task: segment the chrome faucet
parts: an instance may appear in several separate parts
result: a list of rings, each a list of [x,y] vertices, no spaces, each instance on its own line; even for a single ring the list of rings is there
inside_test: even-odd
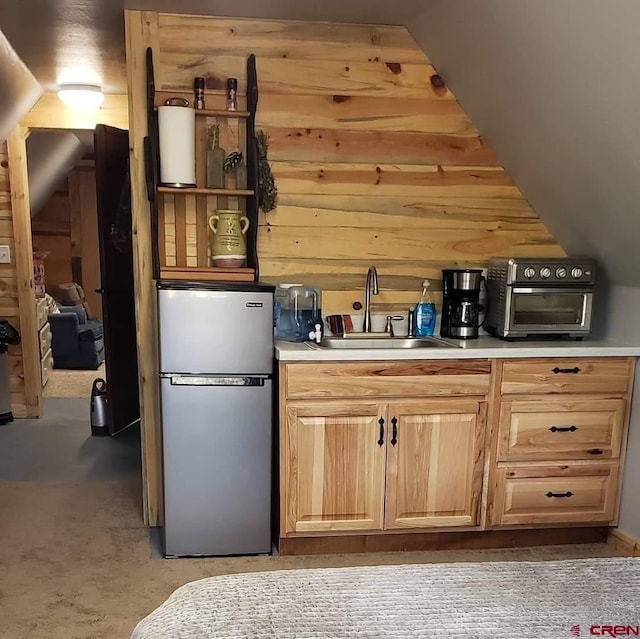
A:
[[[379,295],[378,280],[378,274],[375,266],[371,266],[368,270],[365,285],[365,306],[363,328],[363,332],[367,333],[371,333],[371,294],[375,295]]]

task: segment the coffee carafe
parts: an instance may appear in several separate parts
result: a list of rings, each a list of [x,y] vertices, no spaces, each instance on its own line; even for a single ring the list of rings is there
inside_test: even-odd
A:
[[[481,269],[442,269],[443,293],[442,315],[440,335],[443,337],[459,339],[472,339],[478,337],[480,303],[479,300],[481,283],[484,279]]]

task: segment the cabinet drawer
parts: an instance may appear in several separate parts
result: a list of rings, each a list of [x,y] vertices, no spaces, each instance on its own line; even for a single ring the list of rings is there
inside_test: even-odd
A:
[[[498,461],[527,461],[531,460],[548,461],[568,459],[599,459],[619,457],[625,413],[626,401],[621,399],[606,400],[580,399],[563,400],[559,398],[541,399],[537,401],[506,401],[501,403],[499,431]]]
[[[43,388],[49,380],[50,373],[53,367],[53,360],[52,351],[53,350],[49,349],[42,358],[41,363],[41,378]]]
[[[435,360],[415,361],[395,362],[364,362],[294,363],[286,365],[286,390],[288,398],[327,398],[358,397],[367,398],[467,395],[483,395],[488,392],[491,363],[487,360]]]
[[[39,330],[40,357],[44,357],[45,353],[51,348],[52,335],[51,334],[50,324],[48,322]]]
[[[632,370],[633,358],[608,358],[550,359],[534,359],[510,360],[502,362],[502,377],[501,392],[505,394],[524,393],[528,394],[539,393],[625,393],[628,388]]]
[[[617,486],[618,464],[604,464],[597,466],[565,466],[502,468],[498,469],[498,479],[492,519],[495,525],[535,524],[596,523],[608,523],[613,521],[617,496]]]
[[[37,325],[38,329],[42,328],[48,318],[48,309],[46,301],[46,298],[36,298],[36,307]]]

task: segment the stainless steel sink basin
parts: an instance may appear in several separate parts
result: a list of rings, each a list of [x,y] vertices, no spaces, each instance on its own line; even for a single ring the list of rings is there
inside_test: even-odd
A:
[[[459,348],[459,345],[442,340],[436,337],[375,337],[373,333],[371,337],[327,337],[323,338],[320,344],[313,342],[306,342],[309,347],[319,349],[408,349],[433,348]]]

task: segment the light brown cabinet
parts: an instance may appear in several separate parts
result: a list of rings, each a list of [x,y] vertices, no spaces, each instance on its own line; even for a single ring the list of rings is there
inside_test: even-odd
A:
[[[284,474],[284,532],[314,532],[344,530],[361,530],[382,529],[385,459],[384,441],[380,445],[380,419],[384,425],[384,408],[375,403],[353,403],[323,401],[310,403],[297,402],[286,406],[285,444],[281,452]]]
[[[533,360],[529,359],[497,361],[494,373],[499,391],[493,399],[496,424],[488,509],[490,526],[588,525],[615,524],[620,491],[619,482],[627,430],[634,358],[587,358],[571,360],[560,358]]]
[[[616,525],[635,358],[449,360],[295,363],[280,364],[280,542],[309,551],[337,547],[364,550],[384,547],[379,537],[403,539],[394,548],[428,546],[428,541],[407,541],[429,536],[415,533],[456,533],[485,535],[491,529],[565,528]],[[330,541],[343,538],[342,547]]]
[[[280,426],[281,534],[288,534],[472,526],[478,526],[485,442],[485,403],[482,398],[469,398],[470,389],[488,389],[489,362],[464,362],[458,367],[452,362],[419,362],[360,364],[293,364],[280,367],[285,396],[281,405]],[[367,377],[379,388],[381,397],[367,401],[365,386]],[[403,377],[409,391],[426,396],[422,398],[391,397],[402,388]],[[469,387],[455,379],[457,375],[479,377]],[[317,399],[327,395],[331,379],[338,399]],[[440,397],[446,387],[451,395],[463,396],[455,399]]]
[[[389,406],[391,433],[388,432],[386,486],[385,529],[468,526],[477,526],[481,492],[484,445],[484,404],[474,401],[439,400],[415,402],[395,402]]]

